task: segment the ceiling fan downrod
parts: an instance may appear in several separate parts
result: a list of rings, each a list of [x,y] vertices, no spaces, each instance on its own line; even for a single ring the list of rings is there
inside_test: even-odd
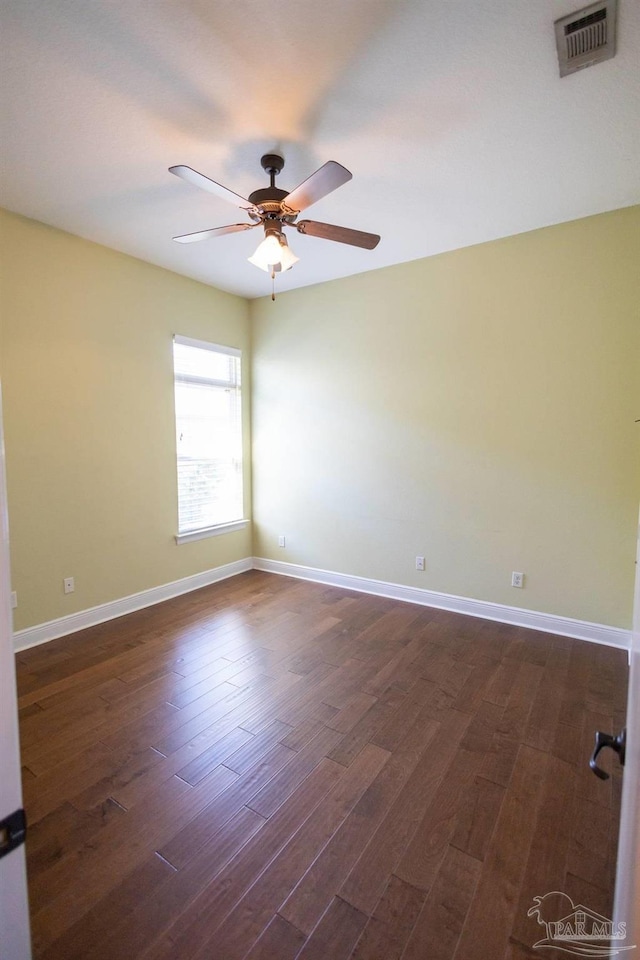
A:
[[[283,157],[277,154],[264,154],[261,159],[261,166],[270,177],[270,186],[271,188],[275,187],[275,177],[282,171],[285,162]]]

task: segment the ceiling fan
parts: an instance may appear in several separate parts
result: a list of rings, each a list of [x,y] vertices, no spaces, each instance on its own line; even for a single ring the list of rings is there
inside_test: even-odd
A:
[[[270,185],[252,192],[247,199],[185,165],[171,166],[168,171],[184,180],[230,202],[244,210],[253,222],[232,224],[175,237],[176,242],[187,243],[247,230],[261,225],[264,229],[264,238],[249,261],[274,276],[278,272],[290,269],[298,259],[289,248],[283,227],[295,227],[299,233],[335,241],[367,249],[375,249],[381,236],[330,224],[308,220],[296,221],[299,213],[351,179],[352,175],[345,167],[334,161],[328,161],[291,192],[278,188],[274,180],[284,167],[284,160],[279,154],[265,154],[261,159],[261,165],[270,178]]]

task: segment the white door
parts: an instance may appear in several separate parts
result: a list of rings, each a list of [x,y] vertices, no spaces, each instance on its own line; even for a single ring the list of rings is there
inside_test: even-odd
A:
[[[0,395],[0,525],[1,529],[0,556],[0,822],[22,808],[15,669],[12,639],[12,623],[10,601],[9,553],[4,448],[1,399]],[[0,955],[3,960],[29,960],[31,953],[24,844],[9,850],[8,839],[10,835],[5,829],[0,836]]]
[[[625,923],[627,936],[623,944],[636,947],[632,954],[640,954],[640,725],[640,524],[639,520],[636,566],[633,630],[632,635],[627,724],[627,738],[625,768],[624,772],[616,886],[614,920],[615,924]]]

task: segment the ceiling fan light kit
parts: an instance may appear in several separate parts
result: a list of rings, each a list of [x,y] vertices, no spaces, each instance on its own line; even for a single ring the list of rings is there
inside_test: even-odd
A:
[[[283,228],[294,226],[299,233],[344,243],[366,249],[374,249],[381,238],[377,235],[314,221],[296,221],[300,212],[351,179],[353,174],[336,161],[328,161],[290,193],[275,186],[275,179],[284,167],[284,160],[279,154],[265,154],[261,159],[262,168],[270,175],[270,186],[252,192],[246,199],[185,165],[171,166],[169,171],[187,182],[205,189],[243,209],[253,222],[234,224],[174,237],[177,242],[188,243],[263,226],[265,235],[249,262],[275,277],[275,273],[288,270],[299,260],[289,247]]]
[[[267,272],[272,272],[277,268],[283,271],[290,269],[299,259],[289,248],[286,238],[279,228],[267,222],[265,226],[265,239],[260,243],[253,256],[247,258],[250,263]]]

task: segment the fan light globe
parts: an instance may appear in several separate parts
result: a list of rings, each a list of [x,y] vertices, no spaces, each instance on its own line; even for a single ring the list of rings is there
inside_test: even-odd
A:
[[[280,243],[274,233],[269,233],[259,245],[252,257],[247,258],[250,262],[267,273],[273,265],[280,264],[282,255]]]
[[[281,270],[284,271],[291,269],[292,266],[300,260],[292,251],[289,247],[286,240],[283,235],[283,243],[280,244],[280,258]]]

